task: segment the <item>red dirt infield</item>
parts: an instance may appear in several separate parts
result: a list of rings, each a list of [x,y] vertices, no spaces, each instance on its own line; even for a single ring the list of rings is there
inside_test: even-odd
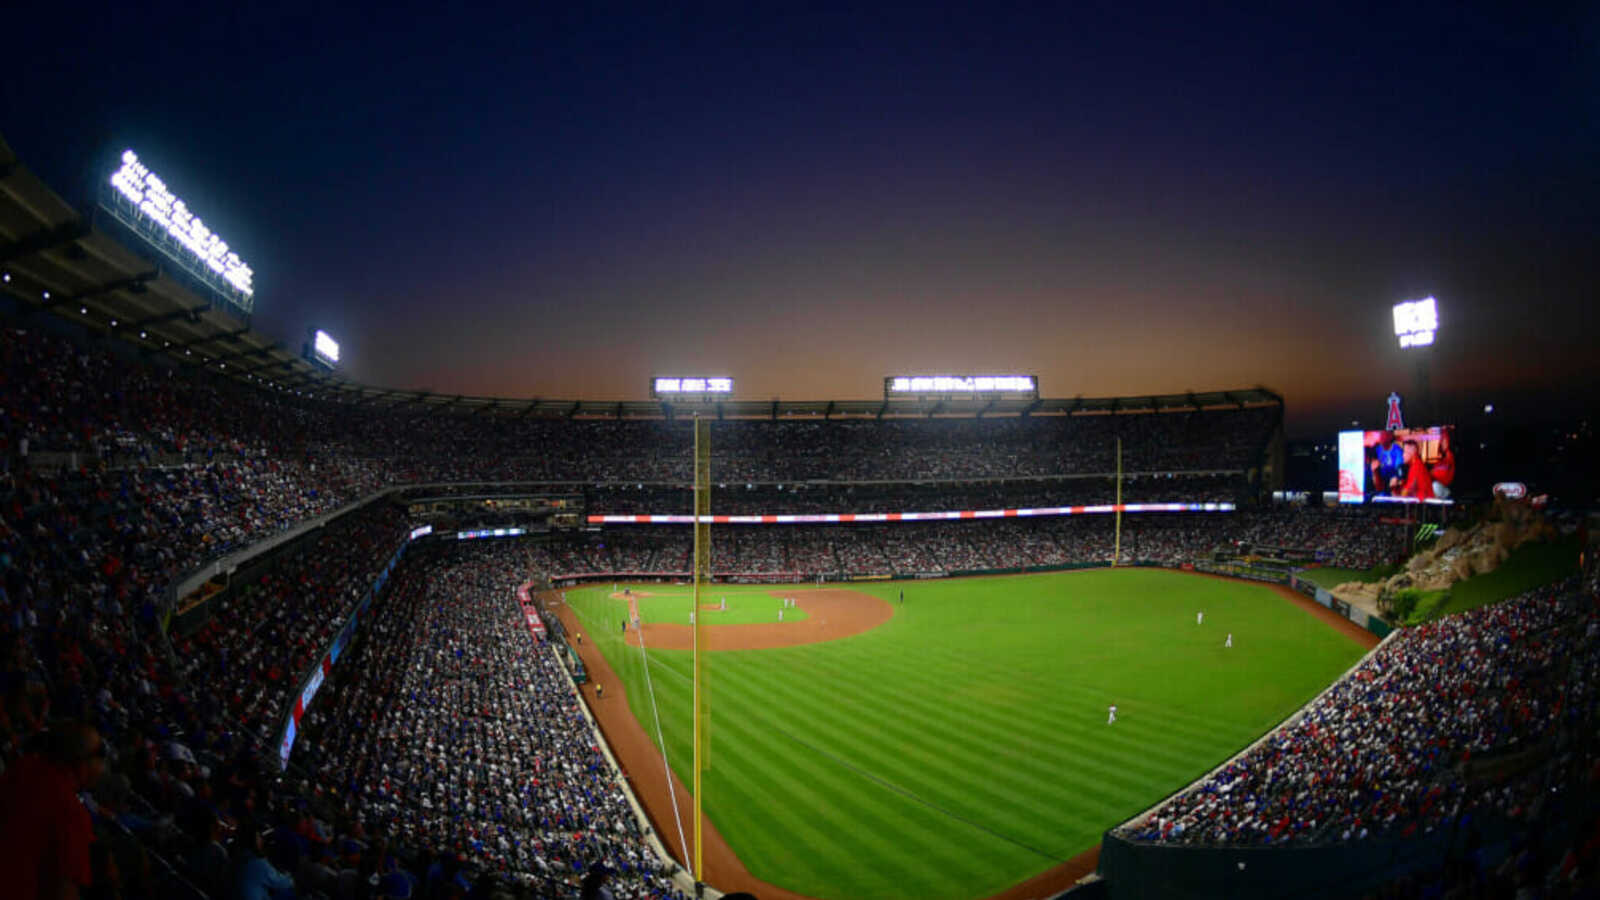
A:
[[[701,632],[711,651],[765,649],[804,645],[840,639],[862,633],[885,623],[894,615],[892,606],[878,597],[846,589],[807,589],[802,591],[770,591],[774,597],[794,596],[797,607],[807,614],[806,619],[784,623],[723,625],[706,622]],[[651,649],[692,650],[694,628],[688,624],[646,623],[642,627],[644,645]],[[639,646],[640,631],[632,628],[626,637],[631,646]]]

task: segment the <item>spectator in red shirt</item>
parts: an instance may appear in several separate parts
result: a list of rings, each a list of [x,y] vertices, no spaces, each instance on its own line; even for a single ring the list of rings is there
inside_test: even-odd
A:
[[[23,898],[76,898],[91,881],[90,845],[93,837],[90,815],[76,795],[98,781],[105,774],[105,744],[95,727],[77,721],[55,725],[46,735],[44,752],[26,756],[0,778],[0,870],[6,873],[8,895]]]
[[[1455,477],[1456,461],[1451,445],[1451,429],[1444,429],[1441,434],[1439,460],[1431,467],[1430,472],[1433,482],[1433,496],[1442,499],[1449,499],[1451,492],[1450,488]]]
[[[1432,479],[1426,463],[1422,460],[1418,444],[1414,441],[1409,440],[1404,443],[1404,457],[1408,470],[1405,480],[1401,487],[1400,495],[1421,500],[1433,497]]]

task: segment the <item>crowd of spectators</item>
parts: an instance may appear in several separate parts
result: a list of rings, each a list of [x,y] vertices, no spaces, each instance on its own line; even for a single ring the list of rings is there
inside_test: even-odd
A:
[[[262,580],[213,597],[212,621],[191,638],[178,638],[185,655],[175,654],[160,625],[159,598],[173,572],[161,554],[121,554],[116,532],[82,510],[83,496],[55,494],[57,481],[13,474],[55,518],[33,520],[27,528],[1,527],[0,656],[0,764],[6,775],[0,808],[29,788],[27,775],[61,757],[62,746],[95,747],[104,772],[83,784],[97,840],[92,867],[63,864],[55,872],[106,897],[194,896],[197,889],[219,897],[246,893],[245,883],[269,879],[275,871],[261,854],[287,845],[277,837],[259,844],[260,835],[291,826],[300,795],[274,784],[259,762],[272,745],[301,673],[354,603],[354,585],[371,583],[374,560],[392,552],[405,537],[403,519],[394,508],[380,507],[336,519],[319,536],[282,549]],[[76,533],[42,525],[71,516],[83,525]],[[4,827],[27,829],[29,818],[7,815]],[[76,840],[68,849],[85,859],[88,845]]]
[[[713,532],[712,572],[729,576],[778,572],[834,579],[860,574],[913,574],[1109,562],[1116,552],[1114,525],[1107,516],[1036,517],[887,524],[794,525],[718,525]],[[1267,540],[1273,548],[1297,549],[1308,555],[1327,546],[1327,563],[1363,569],[1390,559],[1395,548],[1395,535],[1375,526],[1375,514],[1299,508],[1294,511],[1129,515],[1122,518],[1121,560],[1175,567],[1207,559]],[[689,570],[693,544],[692,531],[683,525],[625,525],[597,532],[551,535],[533,548],[538,569],[555,575],[680,574]]]
[[[206,466],[253,461],[268,468],[234,474],[236,481],[274,480],[266,514],[298,515],[287,505],[349,500],[379,486],[411,482],[487,481],[654,482],[685,484],[691,480],[692,423],[681,420],[551,419],[411,407],[388,409],[307,398],[158,364],[113,341],[84,345],[43,329],[12,324],[0,330],[4,417],[0,424],[0,448],[10,460],[54,454],[110,467]],[[1140,414],[932,419],[732,420],[716,423],[711,467],[728,484],[843,480],[923,481],[1103,474],[1115,472],[1120,441],[1125,472],[1240,472],[1257,467],[1280,410],[1257,408]]]
[[[664,869],[647,847],[618,779],[606,760],[553,650],[535,643],[513,594],[525,560],[519,545],[474,543],[427,547],[409,556],[359,637],[330,694],[321,697],[305,721],[298,763],[313,772],[314,793],[343,814],[385,831],[413,862],[399,870],[421,880],[431,849],[440,852],[448,864],[507,874],[543,895],[603,865],[612,873],[611,889],[618,898],[677,897]]]
[[[1528,816],[1550,774],[1547,766],[1513,778],[1484,776],[1484,762],[1524,750],[1569,763],[1557,741],[1564,727],[1591,727],[1597,675],[1600,671],[1600,622],[1593,598],[1579,591],[1577,578],[1512,599],[1399,632],[1285,726],[1124,830],[1132,840],[1173,844],[1230,845],[1287,845],[1413,835],[1469,814],[1491,811],[1516,818]]]
[[[1035,508],[1114,503],[1118,492],[1114,478],[1106,477],[1075,477],[1023,481],[948,483],[884,482],[831,484],[719,484],[712,489],[713,512],[723,515],[854,513]],[[1123,481],[1122,498],[1125,503],[1164,502],[1237,502],[1243,492],[1243,479],[1235,475],[1129,477]],[[691,510],[694,495],[688,487],[623,485],[584,488],[585,509],[594,514],[657,514]]]
[[[402,509],[380,501],[340,520],[338,526],[309,536],[285,564],[275,566],[246,581],[235,578],[230,590],[211,599],[204,623],[191,633],[172,638],[181,678],[190,683],[206,683],[226,704],[229,718],[254,732],[265,733],[281,726],[299,679],[320,656],[355,606],[376,582],[381,568],[405,539],[407,523]]]
[[[1280,548],[1301,551],[1323,551],[1334,565],[1362,570],[1394,560],[1394,537],[1391,529],[1383,527],[1379,520],[1385,513],[1381,510],[1359,507],[1329,509],[1287,506],[1256,510],[1237,518],[1229,534],[1230,539],[1253,547]]]
[[[693,538],[688,528],[638,526],[569,534],[503,548],[443,551],[404,567],[327,694],[307,718],[300,770],[285,780],[264,766],[301,678],[405,537],[404,509],[383,501],[337,519],[203,604],[199,627],[168,636],[163,602],[172,583],[203,563],[398,483],[498,479],[572,483],[598,511],[648,511],[687,499],[689,428],[687,422],[560,420],[353,408],[163,367],[111,344],[90,345],[13,323],[0,330],[0,748],[7,792],[36,767],[101,753],[106,773],[86,796],[100,840],[89,878],[102,896],[169,896],[185,881],[216,897],[290,882],[311,897],[460,896],[468,886],[558,895],[602,864],[620,873],[619,896],[669,896],[554,660],[533,648],[510,595],[509,573],[685,572]],[[1124,482],[1125,501],[1234,500],[1276,423],[1276,409],[1135,415],[942,420],[736,421],[718,424],[713,469],[728,482],[716,512],[817,512],[1046,506],[1106,502],[1119,438],[1126,470],[1151,473]],[[1105,516],[892,525],[721,528],[713,545],[716,569],[777,576],[944,571],[1100,562],[1113,555],[1113,533]],[[1437,668],[1488,640],[1479,626],[1422,631],[1412,662],[1466,695],[1452,697],[1477,730],[1440,727],[1429,712],[1427,738],[1463,752],[1495,752],[1519,729],[1543,725],[1562,712],[1548,690],[1550,661],[1576,640],[1570,625],[1540,620],[1533,598],[1513,607],[1504,682],[1492,653],[1465,679]],[[1384,553],[1370,514],[1300,511],[1124,517],[1122,557],[1176,566],[1239,540],[1334,550],[1336,564],[1363,567]],[[1434,783],[1367,802],[1362,828],[1421,797],[1433,809],[1460,802],[1467,789]],[[1192,810],[1160,836],[1219,834],[1211,817]],[[1402,669],[1372,675],[1404,721]],[[1252,810],[1233,833],[1247,841],[1261,832]],[[1254,783],[1237,774],[1222,795],[1243,797]],[[1277,837],[1305,833],[1293,815]]]

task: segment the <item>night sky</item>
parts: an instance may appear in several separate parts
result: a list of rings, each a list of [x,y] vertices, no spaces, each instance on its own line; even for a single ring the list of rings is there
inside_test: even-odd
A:
[[[862,11],[758,3],[694,11],[433,7],[373,10],[84,7],[56,2],[9,14],[0,129],[25,163],[76,205],[129,146],[256,268],[256,327],[298,346],[307,326],[324,327],[343,342],[347,374],[364,383],[456,393],[594,399],[642,399],[650,374],[732,374],[740,398],[831,399],[878,397],[885,374],[1036,373],[1046,397],[1097,396],[1268,385],[1286,397],[1294,437],[1358,419],[1380,427],[1385,394],[1412,386],[1413,368],[1391,336],[1391,303],[1436,294],[1443,319],[1431,379],[1445,405],[1532,419],[1584,409],[1600,382],[1595,343],[1600,271],[1600,4],[1468,12],[1453,6],[1252,14],[1124,5]]]

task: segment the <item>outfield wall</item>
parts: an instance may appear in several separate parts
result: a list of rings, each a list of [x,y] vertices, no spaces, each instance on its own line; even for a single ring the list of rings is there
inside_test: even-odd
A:
[[[1295,569],[1290,575],[1288,584],[1307,597],[1360,625],[1380,637],[1387,637],[1394,629],[1387,622],[1335,597],[1331,592],[1309,580],[1300,577],[1301,569]]]
[[[1545,815],[1537,819],[1512,819],[1494,811],[1464,815],[1465,824],[1443,825],[1418,835],[1298,847],[1207,847],[1139,844],[1108,832],[1102,842],[1099,866],[1106,886],[1104,894],[1116,900],[1123,898],[1341,898],[1369,893],[1411,873],[1432,869],[1471,850],[1475,863],[1488,869],[1509,856],[1532,832],[1544,846],[1559,846],[1573,841],[1592,828],[1600,796],[1592,787],[1569,785],[1573,789],[1554,796]]]
[[[1106,879],[1111,898],[1284,898],[1347,897],[1374,888],[1410,871],[1434,865],[1452,846],[1453,832],[1441,829],[1411,839],[1374,839],[1323,846],[1228,848],[1140,844],[1108,832],[1102,841],[1098,872]]]
[[[1112,567],[1109,559],[1073,563],[995,568],[872,572],[762,572],[715,571],[711,574],[714,580],[729,583],[770,583],[793,584],[822,582],[827,583],[900,580],[920,580],[957,577],[1028,574]],[[652,570],[648,571],[614,571],[556,574],[544,576],[558,589],[584,583],[634,581],[688,581],[691,573],[686,570]],[[1131,560],[1122,562],[1121,567],[1172,568],[1168,563],[1151,560]]]

